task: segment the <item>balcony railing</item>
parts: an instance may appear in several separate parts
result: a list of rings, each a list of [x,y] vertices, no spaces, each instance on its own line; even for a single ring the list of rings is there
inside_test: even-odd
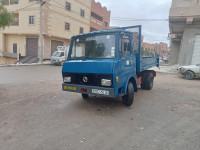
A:
[[[91,22],[95,23],[101,26],[103,26],[103,22],[100,21],[92,17],[91,18]]]
[[[17,18],[12,24],[11,22],[11,26],[19,26],[19,20]]]

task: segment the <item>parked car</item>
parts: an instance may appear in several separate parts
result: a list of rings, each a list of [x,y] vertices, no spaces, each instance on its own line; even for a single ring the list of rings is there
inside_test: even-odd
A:
[[[198,64],[196,65],[182,66],[177,69],[179,73],[183,75],[185,79],[190,80],[192,80],[194,78],[200,78],[200,64]]]
[[[66,61],[68,53],[69,47],[65,46],[58,46],[56,52],[55,50],[51,57],[51,63],[55,65],[62,65],[64,61]]]
[[[166,63],[170,62],[169,61],[169,56],[163,56],[163,61]]]

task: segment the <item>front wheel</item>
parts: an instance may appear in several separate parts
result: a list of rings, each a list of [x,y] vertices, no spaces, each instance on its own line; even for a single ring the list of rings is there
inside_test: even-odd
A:
[[[134,98],[134,88],[132,83],[130,81],[127,88],[127,95],[123,96],[122,99],[124,105],[127,106],[131,106],[133,104]]]
[[[89,95],[87,94],[82,94],[82,98],[85,100],[89,98]]]
[[[186,71],[184,74],[184,78],[187,80],[192,80],[194,77],[194,73],[191,71]]]

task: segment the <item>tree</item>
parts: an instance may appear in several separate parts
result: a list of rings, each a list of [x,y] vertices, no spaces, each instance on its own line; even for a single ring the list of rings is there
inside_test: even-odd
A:
[[[0,4],[1,2],[0,7],[0,29],[3,29],[7,26],[11,26],[9,25],[13,22],[14,18],[12,14],[8,12],[6,8],[5,9],[4,5],[8,4],[8,0],[0,0]]]

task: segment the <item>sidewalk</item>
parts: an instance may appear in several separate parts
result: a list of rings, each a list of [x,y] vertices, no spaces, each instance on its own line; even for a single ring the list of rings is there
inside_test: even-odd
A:
[[[158,69],[157,67],[151,68],[157,72],[165,73],[174,74],[178,74],[177,71],[178,65],[175,65],[171,66],[160,66]]]
[[[49,61],[44,61],[43,63],[39,63],[25,64],[15,64],[17,60],[15,59],[8,58],[0,57],[0,67],[7,67],[22,66],[27,66],[42,65],[49,65],[52,63]]]

